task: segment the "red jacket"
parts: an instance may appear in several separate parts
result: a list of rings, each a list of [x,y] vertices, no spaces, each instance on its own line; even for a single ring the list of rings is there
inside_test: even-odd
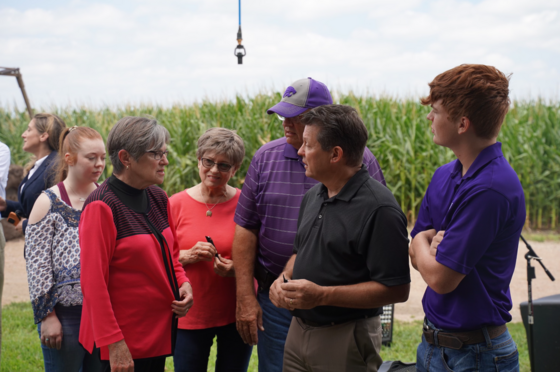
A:
[[[84,298],[79,341],[90,353],[95,345],[101,348],[101,359],[109,360],[107,345],[124,339],[134,359],[160,356],[173,354],[171,348],[172,312],[171,305],[174,297],[163,261],[161,247],[145,220],[145,215],[135,212],[124,205],[105,181],[87,200],[80,219],[79,232],[81,251],[81,285]],[[179,250],[167,195],[155,185],[146,189],[151,210],[147,213],[148,220],[163,234],[168,244],[176,277],[179,287],[188,280],[181,265],[178,261]]]

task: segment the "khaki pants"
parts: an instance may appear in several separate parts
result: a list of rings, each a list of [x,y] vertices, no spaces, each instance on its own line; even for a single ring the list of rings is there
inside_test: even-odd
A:
[[[351,372],[358,371],[376,372],[383,361],[379,354],[381,347],[382,332],[380,316],[352,321],[332,326],[314,327],[306,325],[299,318],[293,317],[289,330],[284,351],[283,372]]]
[[[2,317],[2,297],[4,281],[4,266],[5,246],[6,242],[5,240],[4,233],[2,225],[0,225],[0,362],[1,360],[1,351],[2,329],[1,321]]]

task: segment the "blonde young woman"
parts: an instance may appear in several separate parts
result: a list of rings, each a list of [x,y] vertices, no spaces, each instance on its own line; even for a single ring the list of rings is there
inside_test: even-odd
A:
[[[83,299],[80,282],[81,269],[78,230],[82,207],[89,194],[97,188],[97,182],[105,167],[105,148],[101,135],[89,127],[74,127],[65,130],[61,135],[57,179],[58,183],[45,191],[39,196],[31,212],[27,228],[25,249],[30,296],[41,342],[46,372],[101,371],[101,364],[98,351],[91,354],[84,349],[78,341]]]

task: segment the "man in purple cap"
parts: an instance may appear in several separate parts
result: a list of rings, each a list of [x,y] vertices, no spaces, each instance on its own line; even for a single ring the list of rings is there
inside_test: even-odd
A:
[[[234,219],[237,225],[233,245],[233,259],[235,263],[237,290],[237,329],[245,342],[254,345],[258,342],[259,364],[259,371],[273,372],[282,371],[284,347],[292,316],[288,310],[275,307],[271,302],[269,296],[269,288],[282,272],[292,253],[300,205],[304,195],[317,181],[306,176],[302,159],[297,153],[303,142],[303,133],[305,125],[300,122],[300,116],[312,108],[333,103],[331,95],[326,85],[311,78],[299,79],[286,89],[281,101],[266,112],[270,114],[276,113],[283,121],[285,137],[270,142],[261,147],[254,156],[246,176]],[[371,177],[386,185],[380,166],[370,150],[366,147],[363,157],[363,163]],[[257,296],[255,292],[253,278],[257,279],[259,285]]]

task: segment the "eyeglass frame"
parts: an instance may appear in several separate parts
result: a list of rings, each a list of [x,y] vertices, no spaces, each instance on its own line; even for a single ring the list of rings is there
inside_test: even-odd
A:
[[[283,116],[276,114],[276,118],[277,116],[279,120],[283,122],[287,120],[294,123],[295,124],[300,124],[301,122],[301,117],[311,109],[307,109],[309,110],[305,111],[298,115],[287,118]]]
[[[157,161],[159,161],[165,156],[166,160],[168,157],[169,150],[163,151],[149,150],[151,151],[146,151],[146,153],[150,153],[154,156],[152,158]]]
[[[280,115],[276,114],[277,118],[283,122],[287,120],[290,122],[297,123],[301,123],[300,119],[303,114],[298,115],[293,117],[284,117]]]
[[[234,166],[234,165],[226,163],[218,163],[213,161],[213,160],[206,158],[201,158],[201,164],[207,169],[211,169],[216,165],[219,172],[226,173],[230,171]],[[220,166],[226,166],[228,170],[221,169],[220,170]],[[212,165],[207,165],[206,166],[205,161],[212,163],[210,164]]]

